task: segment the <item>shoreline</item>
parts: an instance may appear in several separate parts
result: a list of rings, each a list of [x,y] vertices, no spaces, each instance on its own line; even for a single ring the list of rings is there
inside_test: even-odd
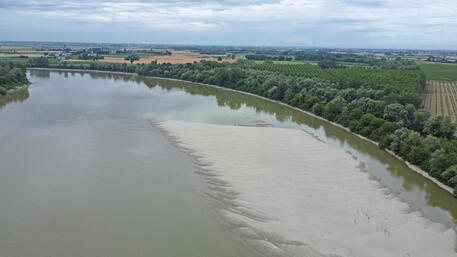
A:
[[[19,91],[25,89],[26,89],[33,83],[29,81],[30,82],[25,83],[22,85],[15,88],[11,89],[8,90],[5,95],[1,95],[0,98],[1,99],[14,92]]]
[[[344,130],[357,137],[365,141],[373,144],[377,146],[380,145],[374,141],[363,136],[353,132],[348,128],[345,127],[340,124],[330,121],[313,113],[294,107],[279,101],[267,98],[251,93],[223,87],[219,86],[195,82],[178,79],[161,77],[147,76],[141,76],[135,73],[108,71],[78,69],[49,68],[45,68],[33,67],[26,69],[35,70],[62,71],[85,72],[92,72],[109,74],[130,75],[141,77],[157,79],[161,79],[173,81],[191,83],[220,89],[239,93],[256,97],[267,101],[276,103],[288,108],[295,110],[332,125]],[[431,181],[439,187],[444,190],[453,195],[453,189],[449,186],[446,185],[430,175],[419,167],[412,164],[402,158],[390,150],[382,149],[383,150],[402,162],[411,170],[418,174],[419,174]]]

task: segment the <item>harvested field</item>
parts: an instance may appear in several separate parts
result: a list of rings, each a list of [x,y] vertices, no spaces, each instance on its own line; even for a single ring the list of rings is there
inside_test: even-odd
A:
[[[187,63],[200,62],[201,60],[216,61],[218,57],[223,57],[222,62],[234,62],[241,57],[234,59],[226,59],[225,56],[227,55],[211,55],[201,54],[197,52],[193,52],[188,50],[180,51],[173,50],[169,50],[173,55],[148,55],[147,53],[143,55],[140,52],[140,60],[133,62],[136,63],[149,63],[153,61],[157,61],[159,63],[184,64]],[[0,53],[0,58],[5,57],[17,57],[21,56],[34,57],[39,57],[44,56],[44,53],[55,53],[60,51],[43,51],[27,50],[19,50],[15,53]],[[124,59],[126,56],[118,55],[112,55],[110,56],[105,56],[104,59],[97,60],[98,62],[117,63],[130,63],[130,61]],[[89,60],[70,59],[66,61],[75,62],[86,62]],[[130,49],[131,50],[145,50],[140,48]],[[159,51],[160,49],[156,50]]]
[[[17,57],[22,56],[35,57],[39,57],[44,56],[42,55],[44,54],[36,52],[38,53],[34,54],[36,53],[32,54],[20,54],[22,53],[10,54],[0,53],[0,57]]]
[[[422,103],[423,107],[430,111],[432,117],[440,115],[445,116],[449,116],[453,122],[457,122],[457,82],[448,82],[432,81],[428,81],[423,93],[422,98]]]
[[[198,62],[202,60],[209,60],[216,61],[218,56],[225,56],[223,55],[201,55],[201,54],[189,51],[171,51],[173,55],[152,56],[144,57],[139,60],[133,63],[149,63],[153,61],[157,61],[159,63],[165,63],[180,64]],[[98,62],[122,63],[129,63],[130,61],[125,60],[121,57],[106,57]],[[235,62],[237,59],[223,59],[222,63],[223,62]]]

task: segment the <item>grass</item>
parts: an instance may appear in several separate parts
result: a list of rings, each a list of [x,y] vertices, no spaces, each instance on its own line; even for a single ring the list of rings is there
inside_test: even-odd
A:
[[[0,57],[0,61],[12,61],[16,63],[22,63],[24,64],[28,62],[29,58],[25,58],[11,57]]]
[[[424,72],[427,79],[427,80],[448,81],[457,81],[457,64],[419,64],[419,66],[423,72]]]

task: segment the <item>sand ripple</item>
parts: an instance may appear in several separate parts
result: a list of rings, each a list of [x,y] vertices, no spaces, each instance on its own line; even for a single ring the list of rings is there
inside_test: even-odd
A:
[[[159,122],[151,121],[159,128],[182,150],[192,156],[200,174],[208,181],[209,188],[208,195],[214,199],[220,210],[221,217],[255,249],[267,256],[339,256],[358,257],[421,256],[425,257],[436,256],[457,256],[455,249],[456,236],[454,230],[443,225],[424,218],[420,212],[410,210],[409,206],[399,200],[363,170],[363,164],[342,149],[328,145],[300,130],[266,127],[228,126],[170,121]]]

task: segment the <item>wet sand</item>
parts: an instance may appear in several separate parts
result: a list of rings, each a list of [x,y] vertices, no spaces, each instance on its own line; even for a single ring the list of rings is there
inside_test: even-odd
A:
[[[240,234],[256,250],[267,256],[347,256],[362,257],[377,256],[381,257],[396,256],[457,256],[455,249],[456,234],[453,229],[427,219],[418,211],[412,210],[409,205],[401,201],[388,189],[383,187],[364,170],[364,165],[342,149],[331,146],[300,130],[266,127],[230,126],[170,121],[150,121],[158,128],[180,149],[192,156],[199,171],[208,182],[208,194],[215,200],[222,218],[235,232]]]

